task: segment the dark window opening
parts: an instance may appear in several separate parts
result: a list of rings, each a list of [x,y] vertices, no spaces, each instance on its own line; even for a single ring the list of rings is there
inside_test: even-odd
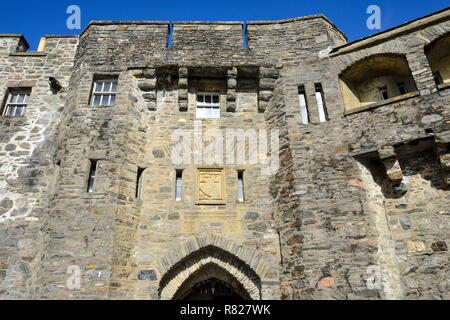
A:
[[[141,200],[142,188],[143,172],[146,170],[142,168],[138,168],[137,175],[136,188],[136,192],[135,196],[137,200]]]
[[[386,100],[389,99],[388,90],[387,92],[387,87],[382,87],[380,88],[379,89],[379,90],[382,100]]]
[[[399,83],[397,84],[400,94],[403,95],[407,93],[407,91],[405,85],[405,83],[401,82],[403,83]]]
[[[89,175],[88,186],[87,191],[92,194],[96,173],[98,160],[91,160],[91,163]]]

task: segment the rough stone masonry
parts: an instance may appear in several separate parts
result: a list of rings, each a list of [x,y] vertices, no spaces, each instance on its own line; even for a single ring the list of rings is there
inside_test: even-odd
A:
[[[177,22],[153,21],[92,21],[79,36],[46,35],[36,52],[28,51],[28,44],[21,34],[0,34],[0,299],[183,299],[198,296],[202,289],[217,285],[221,292],[245,299],[449,299],[450,171],[450,8],[348,44],[346,36],[322,14],[285,20],[248,22],[244,31],[244,22]],[[177,129],[191,132],[200,119],[203,134],[212,129],[225,130],[279,130],[279,169],[272,175],[263,175],[264,163],[209,164],[205,161],[174,165],[172,156],[177,144],[172,138]],[[248,153],[252,147],[244,143],[237,153]],[[212,141],[199,141],[206,149]],[[79,287],[69,284],[77,276]]]

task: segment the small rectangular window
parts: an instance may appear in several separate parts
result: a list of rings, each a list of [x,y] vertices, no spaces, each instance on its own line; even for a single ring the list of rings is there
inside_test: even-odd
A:
[[[181,201],[182,199],[182,176],[183,170],[177,170],[176,173],[176,192],[175,197],[176,195],[176,201]]]
[[[308,105],[307,107],[306,95],[304,86],[300,86],[298,90],[299,99],[301,116],[303,125],[304,124],[308,124],[309,122]]]
[[[87,188],[88,193],[92,193],[93,191],[94,183],[96,174],[97,166],[97,160],[91,160],[91,164],[90,168],[88,184],[88,190]]]
[[[387,100],[389,97],[386,85],[385,87],[383,87],[379,88],[380,95],[382,100]]]
[[[398,83],[397,86],[399,90],[401,96],[402,95],[403,95],[407,93],[407,92],[406,88],[405,83],[401,82],[402,83]]]
[[[220,93],[197,93],[196,114],[197,119],[220,119]]]
[[[319,114],[320,122],[325,122],[329,120],[328,115],[325,103],[325,99],[323,91],[322,86],[321,84],[315,84],[316,97],[317,101]]]
[[[95,80],[93,84],[91,103],[92,106],[111,106],[115,105],[117,89],[118,82],[117,79],[109,79],[105,80]]]
[[[141,168],[138,168],[137,175],[136,190],[136,194],[135,196],[137,200],[139,200],[141,199],[143,179],[143,173],[145,169]]]
[[[442,80],[441,76],[439,72],[437,72],[433,74],[433,76],[435,83],[437,86],[441,84],[442,84]]]
[[[31,92],[31,89],[10,89],[8,93],[8,97],[5,104],[2,115],[6,117],[19,117],[24,116]]]
[[[244,172],[242,171],[238,171],[238,201],[240,202],[244,202],[245,199],[244,194],[244,181],[243,176]]]

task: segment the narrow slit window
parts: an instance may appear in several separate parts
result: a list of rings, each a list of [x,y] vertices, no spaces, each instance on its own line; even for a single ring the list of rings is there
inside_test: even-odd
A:
[[[387,87],[383,87],[379,88],[380,95],[382,100],[387,100],[389,97],[387,89]]]
[[[141,199],[143,183],[143,174],[145,169],[141,168],[138,168],[137,174],[136,189],[136,194],[135,196],[137,200],[139,200]]]
[[[407,92],[406,88],[405,83],[401,82],[402,83],[398,83],[397,86],[399,90],[401,96],[402,95],[403,95],[407,93]]]
[[[90,169],[88,183],[88,190],[87,188],[88,193],[92,193],[93,191],[94,184],[96,175],[97,167],[97,160],[91,160],[91,164]]]
[[[25,115],[26,108],[29,101],[31,90],[29,89],[25,89],[23,90],[10,90],[8,96],[6,103],[3,110],[3,117],[21,117]]]
[[[244,172],[242,171],[238,171],[238,201],[240,202],[244,202],[245,198],[244,193],[244,181],[243,177]]]
[[[177,170],[176,173],[176,191],[175,193],[176,201],[181,201],[182,199],[182,175],[183,171],[181,170]]]
[[[320,122],[325,122],[329,120],[328,114],[325,103],[325,99],[322,86],[321,84],[316,84],[315,86],[316,96],[319,114]]]
[[[117,87],[118,83],[117,79],[110,79],[106,80],[95,80],[93,86],[91,102],[91,106],[114,106],[116,101]]]
[[[300,109],[302,121],[303,124],[307,124],[309,123],[309,119],[308,108],[306,100],[306,95],[305,91],[304,86],[300,87],[299,86],[298,92],[300,107]]]

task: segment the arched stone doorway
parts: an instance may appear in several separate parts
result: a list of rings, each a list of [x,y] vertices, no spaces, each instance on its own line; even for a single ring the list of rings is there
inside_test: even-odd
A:
[[[222,268],[213,263],[211,263],[204,266],[195,272],[183,283],[174,296],[172,300],[201,300],[228,301],[251,300],[251,298],[246,290],[236,278]]]
[[[259,277],[251,267],[234,255],[220,248],[213,246],[207,246],[198,250],[184,258],[173,266],[161,279],[159,293],[162,300],[260,300],[261,298],[261,281]]]

